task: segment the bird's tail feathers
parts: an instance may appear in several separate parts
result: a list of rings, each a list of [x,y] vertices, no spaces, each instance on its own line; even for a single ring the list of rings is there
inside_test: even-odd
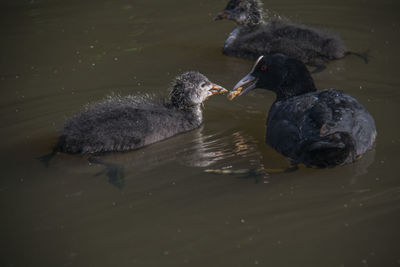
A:
[[[347,56],[348,55],[352,55],[356,56],[360,58],[364,61],[365,64],[368,64],[369,62],[370,57],[371,59],[370,51],[369,49],[363,52],[358,52],[348,51],[344,54]]]

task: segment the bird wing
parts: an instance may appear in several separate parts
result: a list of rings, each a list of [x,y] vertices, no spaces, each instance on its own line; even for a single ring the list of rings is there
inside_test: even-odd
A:
[[[306,150],[320,149],[326,147],[343,147],[350,141],[354,146],[356,155],[362,154],[371,147],[376,134],[375,125],[372,118],[359,102],[352,97],[338,90],[330,89],[320,91],[317,93],[311,93],[299,96],[283,101],[275,102],[270,111],[268,116],[266,141],[281,153],[292,158],[297,158]],[[342,138],[346,135],[346,139]]]
[[[73,150],[79,152],[91,152],[115,150],[126,150],[141,146],[145,144],[147,136],[151,135],[153,131],[153,123],[152,118],[160,118],[167,114],[165,106],[150,102],[146,103],[137,99],[133,99],[116,97],[110,97],[102,102],[89,106],[82,112],[69,119],[66,123],[61,133],[63,140],[61,146],[74,146]]]

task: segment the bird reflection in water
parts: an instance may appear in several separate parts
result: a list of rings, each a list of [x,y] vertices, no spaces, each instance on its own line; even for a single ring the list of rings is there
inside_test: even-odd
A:
[[[88,158],[91,163],[102,165],[105,168],[95,175],[100,176],[107,175],[109,183],[121,189],[125,186],[126,175],[130,175],[139,176],[148,171],[178,162],[183,166],[203,168],[211,166],[219,163],[232,165],[237,161],[243,161],[244,157],[248,158],[245,164],[259,164],[262,158],[261,154],[257,151],[257,144],[252,136],[247,136],[240,132],[235,132],[230,135],[225,132],[221,132],[213,134],[204,134],[204,127],[200,128],[187,133],[182,134],[164,141],[138,150],[122,153],[114,153]]]

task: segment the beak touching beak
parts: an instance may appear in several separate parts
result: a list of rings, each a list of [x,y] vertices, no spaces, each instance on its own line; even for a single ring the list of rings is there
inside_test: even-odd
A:
[[[212,83],[212,87],[208,90],[208,97],[212,95],[221,94],[227,93],[228,91],[228,90],[216,84]]]
[[[225,10],[224,10],[219,13],[217,15],[214,19],[214,20],[218,20],[227,19],[228,17],[228,12]]]
[[[256,86],[258,79],[250,73],[249,74],[242,78],[234,87],[230,92],[228,95],[228,99],[231,100],[237,96],[239,95],[240,96],[245,94],[256,87]]]
[[[251,90],[255,88],[258,81],[258,78],[253,75],[253,73],[255,70],[258,64],[263,58],[265,56],[260,56],[256,61],[253,66],[249,74],[248,74],[239,81],[230,92],[228,95],[228,99],[231,100],[237,96],[239,95],[240,96],[245,94]]]

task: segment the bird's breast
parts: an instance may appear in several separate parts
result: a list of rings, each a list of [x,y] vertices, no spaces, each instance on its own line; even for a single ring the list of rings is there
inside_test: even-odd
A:
[[[229,47],[235,42],[238,37],[240,30],[239,28],[235,28],[230,34],[226,40],[225,43],[224,48],[228,48]]]

